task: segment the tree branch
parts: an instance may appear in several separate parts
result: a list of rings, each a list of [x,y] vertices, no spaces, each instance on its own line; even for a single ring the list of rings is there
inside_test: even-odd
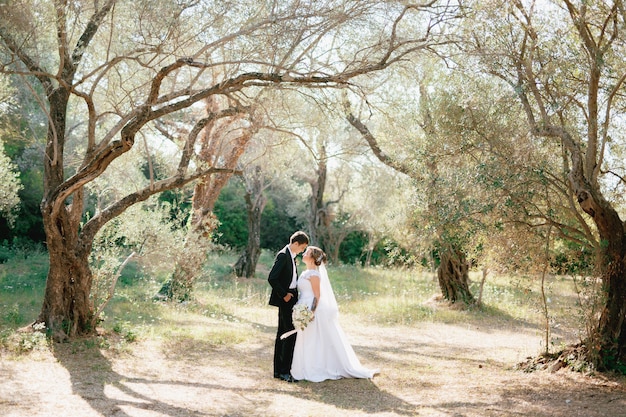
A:
[[[136,192],[130,194],[117,201],[98,213],[88,221],[82,229],[81,238],[82,242],[92,242],[95,235],[107,222],[124,212],[128,207],[139,202],[147,200],[150,197],[161,192],[178,188],[207,175],[228,173],[240,175],[240,171],[231,169],[226,169],[210,167],[206,169],[200,169],[193,174],[188,176],[181,176],[177,175],[157,182]]]
[[[347,121],[356,129],[360,132],[362,136],[367,142],[374,154],[381,162],[397,171],[405,174],[412,178],[416,178],[416,174],[407,166],[393,159],[383,152],[379,146],[375,137],[363,123],[350,112],[346,116]]]

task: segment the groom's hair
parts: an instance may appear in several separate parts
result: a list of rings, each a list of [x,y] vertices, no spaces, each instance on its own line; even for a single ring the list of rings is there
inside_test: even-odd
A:
[[[305,232],[301,231],[297,231],[292,235],[290,239],[290,243],[307,244],[308,246],[309,240],[308,236]]]

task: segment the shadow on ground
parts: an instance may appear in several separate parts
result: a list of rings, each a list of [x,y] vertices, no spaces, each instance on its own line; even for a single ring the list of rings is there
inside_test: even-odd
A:
[[[75,343],[57,344],[54,348],[54,355],[58,362],[69,371],[73,392],[83,399],[96,411],[104,416],[119,417],[131,416],[123,409],[130,407],[158,411],[159,415],[170,416],[205,416],[206,414],[175,406],[159,400],[153,396],[148,396],[130,388],[128,384],[132,377],[121,375],[115,372],[109,359],[102,355],[101,350],[95,347],[78,347],[80,342]],[[116,395],[124,399],[112,398],[106,391],[111,389],[118,390],[123,395]],[[142,383],[151,384],[157,382],[143,379]]]

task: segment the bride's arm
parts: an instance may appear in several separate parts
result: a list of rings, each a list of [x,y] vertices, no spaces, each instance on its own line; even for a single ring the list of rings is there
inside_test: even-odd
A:
[[[316,310],[320,296],[320,277],[314,275],[310,277],[310,281],[312,289],[314,296],[313,302],[311,307],[311,311],[314,312]]]

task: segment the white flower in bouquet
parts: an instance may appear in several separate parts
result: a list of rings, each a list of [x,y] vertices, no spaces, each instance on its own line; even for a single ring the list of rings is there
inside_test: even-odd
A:
[[[297,304],[293,307],[292,316],[293,322],[295,327],[301,329],[299,330],[304,330],[310,322],[315,318],[313,313],[306,304]]]

